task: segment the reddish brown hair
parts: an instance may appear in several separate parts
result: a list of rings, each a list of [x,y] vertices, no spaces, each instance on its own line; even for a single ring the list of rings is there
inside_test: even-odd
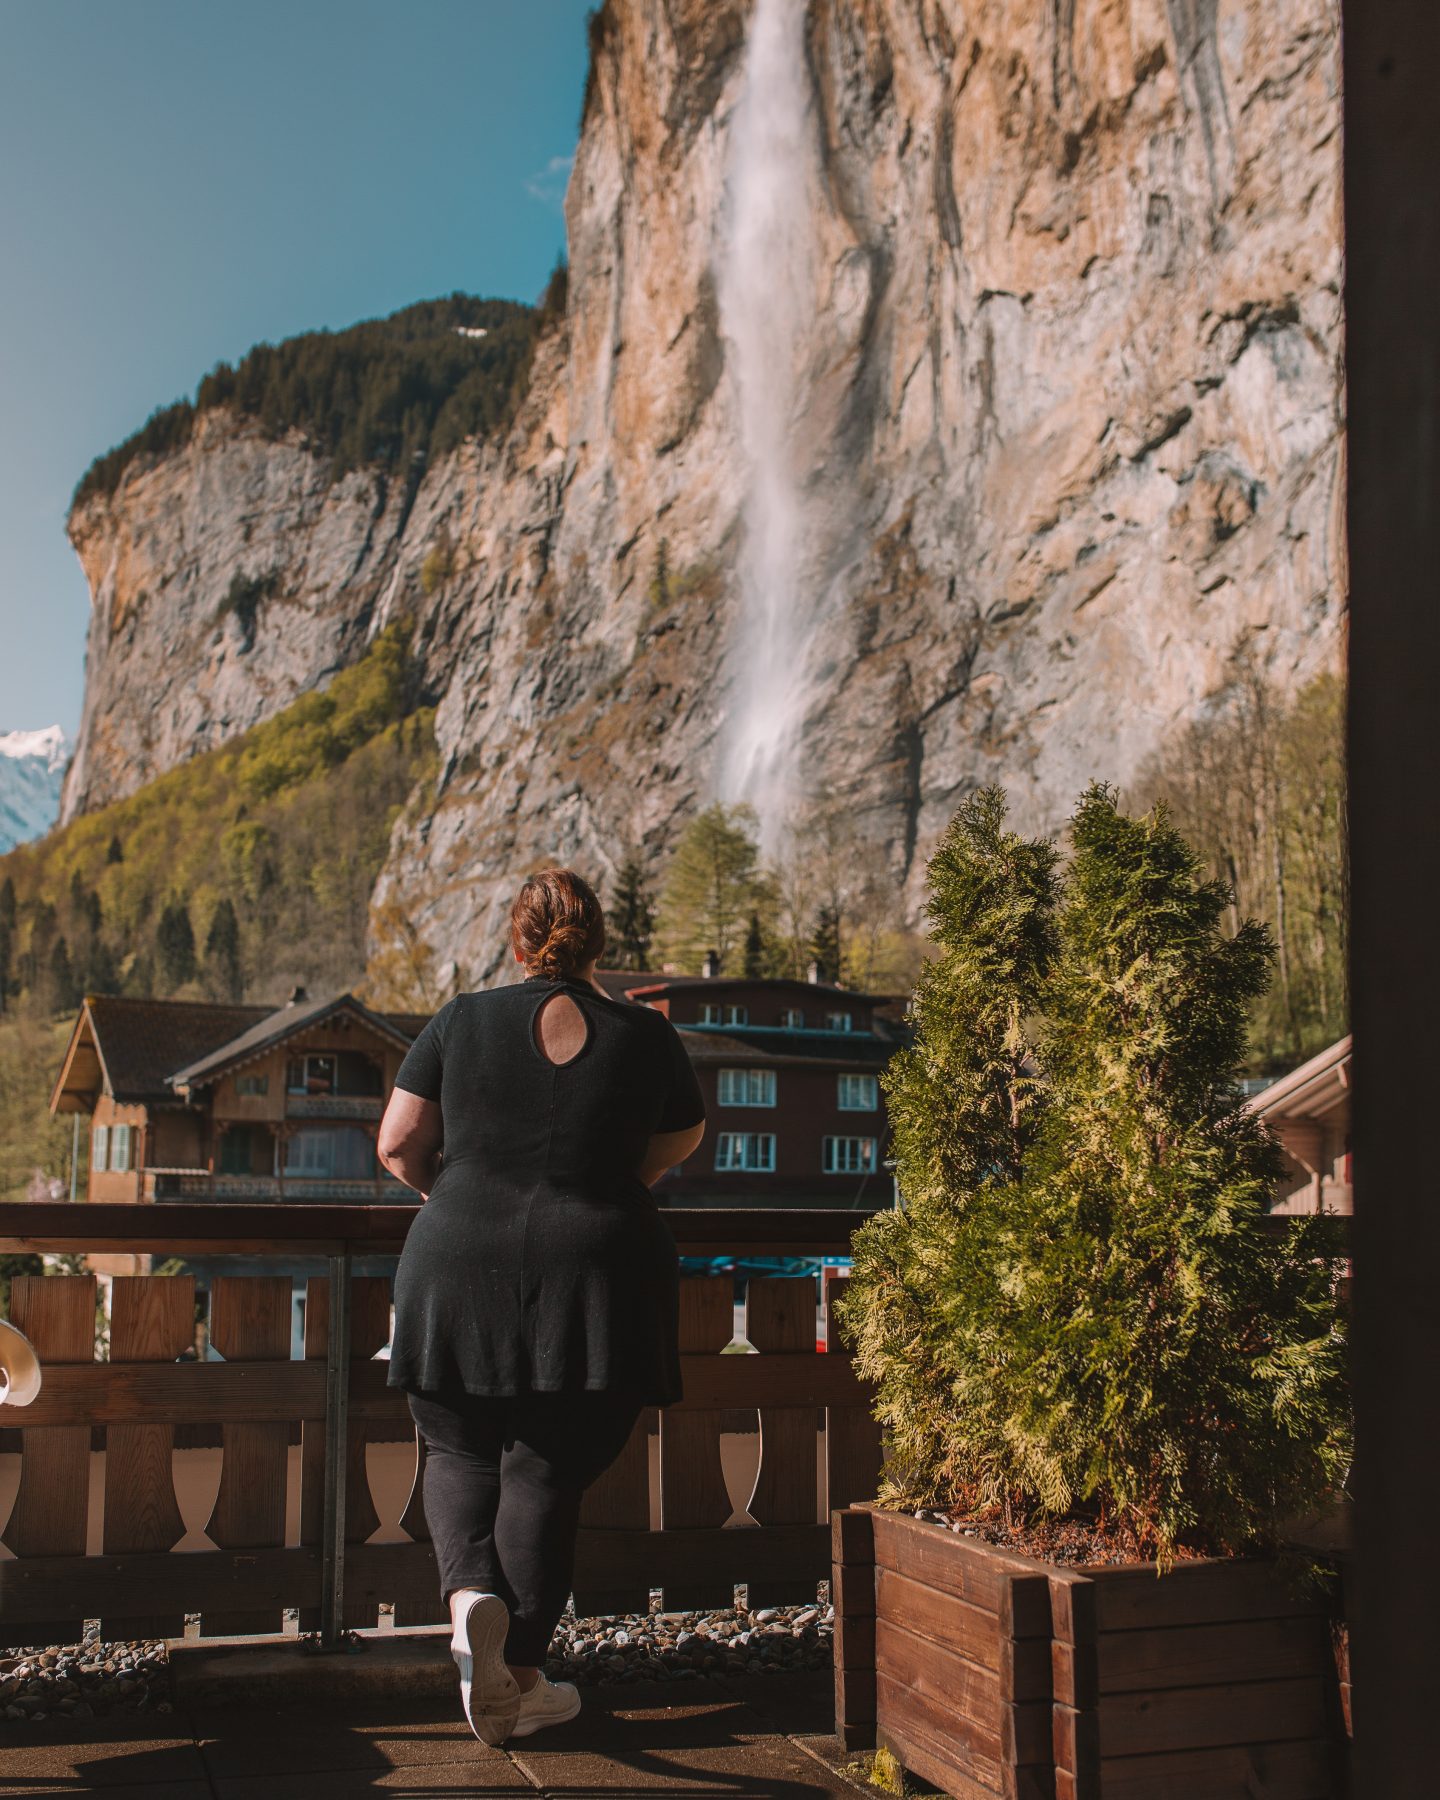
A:
[[[513,949],[522,960],[528,974],[559,978],[573,974],[579,967],[599,957],[605,946],[604,915],[595,893],[579,875],[568,869],[548,868],[529,878],[520,891],[511,910],[511,937]]]

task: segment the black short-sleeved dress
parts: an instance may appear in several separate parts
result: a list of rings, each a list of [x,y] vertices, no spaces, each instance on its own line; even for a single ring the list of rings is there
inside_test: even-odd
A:
[[[443,1108],[443,1149],[440,1173],[408,1236],[397,1272],[389,1385],[425,1394],[455,1389],[491,1396],[624,1389],[646,1404],[665,1405],[681,1397],[677,1340],[678,1274],[675,1242],[638,1170],[650,1136],[699,1124],[706,1115],[698,1084],[675,1027],[655,1009],[605,997],[587,981],[534,977],[516,986],[457,996],[430,1021],[405,1056],[395,1084]],[[579,1054],[560,1066],[549,1061],[537,1042],[538,1013],[556,992],[570,996],[584,1017],[587,1037]]]

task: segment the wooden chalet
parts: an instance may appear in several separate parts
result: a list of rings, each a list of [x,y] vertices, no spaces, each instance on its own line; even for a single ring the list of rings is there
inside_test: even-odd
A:
[[[282,1008],[92,996],[83,1001],[51,1099],[51,1111],[88,1115],[90,1131],[88,1201],[244,1200],[366,1201],[409,1200],[412,1194],[379,1166],[374,1150],[379,1120],[401,1060],[426,1016],[376,1012],[348,993],[311,1003],[299,992]]]

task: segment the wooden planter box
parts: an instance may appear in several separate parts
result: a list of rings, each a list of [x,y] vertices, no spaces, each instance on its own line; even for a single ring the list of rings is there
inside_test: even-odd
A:
[[[883,1743],[909,1769],[959,1800],[1264,1800],[1336,1800],[1344,1791],[1345,1742],[1328,1618],[1320,1601],[1298,1593],[1267,1564],[1212,1561],[1180,1564],[1158,1579],[1153,1565],[1067,1569],[1004,1551],[899,1513],[857,1506],[833,1515],[837,1731],[850,1749]]]

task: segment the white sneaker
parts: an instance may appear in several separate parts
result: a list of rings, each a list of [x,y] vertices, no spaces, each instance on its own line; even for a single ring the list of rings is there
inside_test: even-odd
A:
[[[574,1718],[581,1709],[581,1697],[575,1685],[567,1682],[553,1683],[541,1672],[533,1687],[522,1694],[517,1719],[509,1734],[515,1738],[527,1736],[545,1727],[562,1723]]]
[[[512,1730],[520,1707],[521,1697],[517,1682],[506,1666],[503,1654],[509,1626],[509,1610],[501,1597],[477,1592],[463,1596],[457,1609],[450,1650],[459,1670],[462,1701],[467,1719],[476,1737],[490,1745],[499,1745]]]

